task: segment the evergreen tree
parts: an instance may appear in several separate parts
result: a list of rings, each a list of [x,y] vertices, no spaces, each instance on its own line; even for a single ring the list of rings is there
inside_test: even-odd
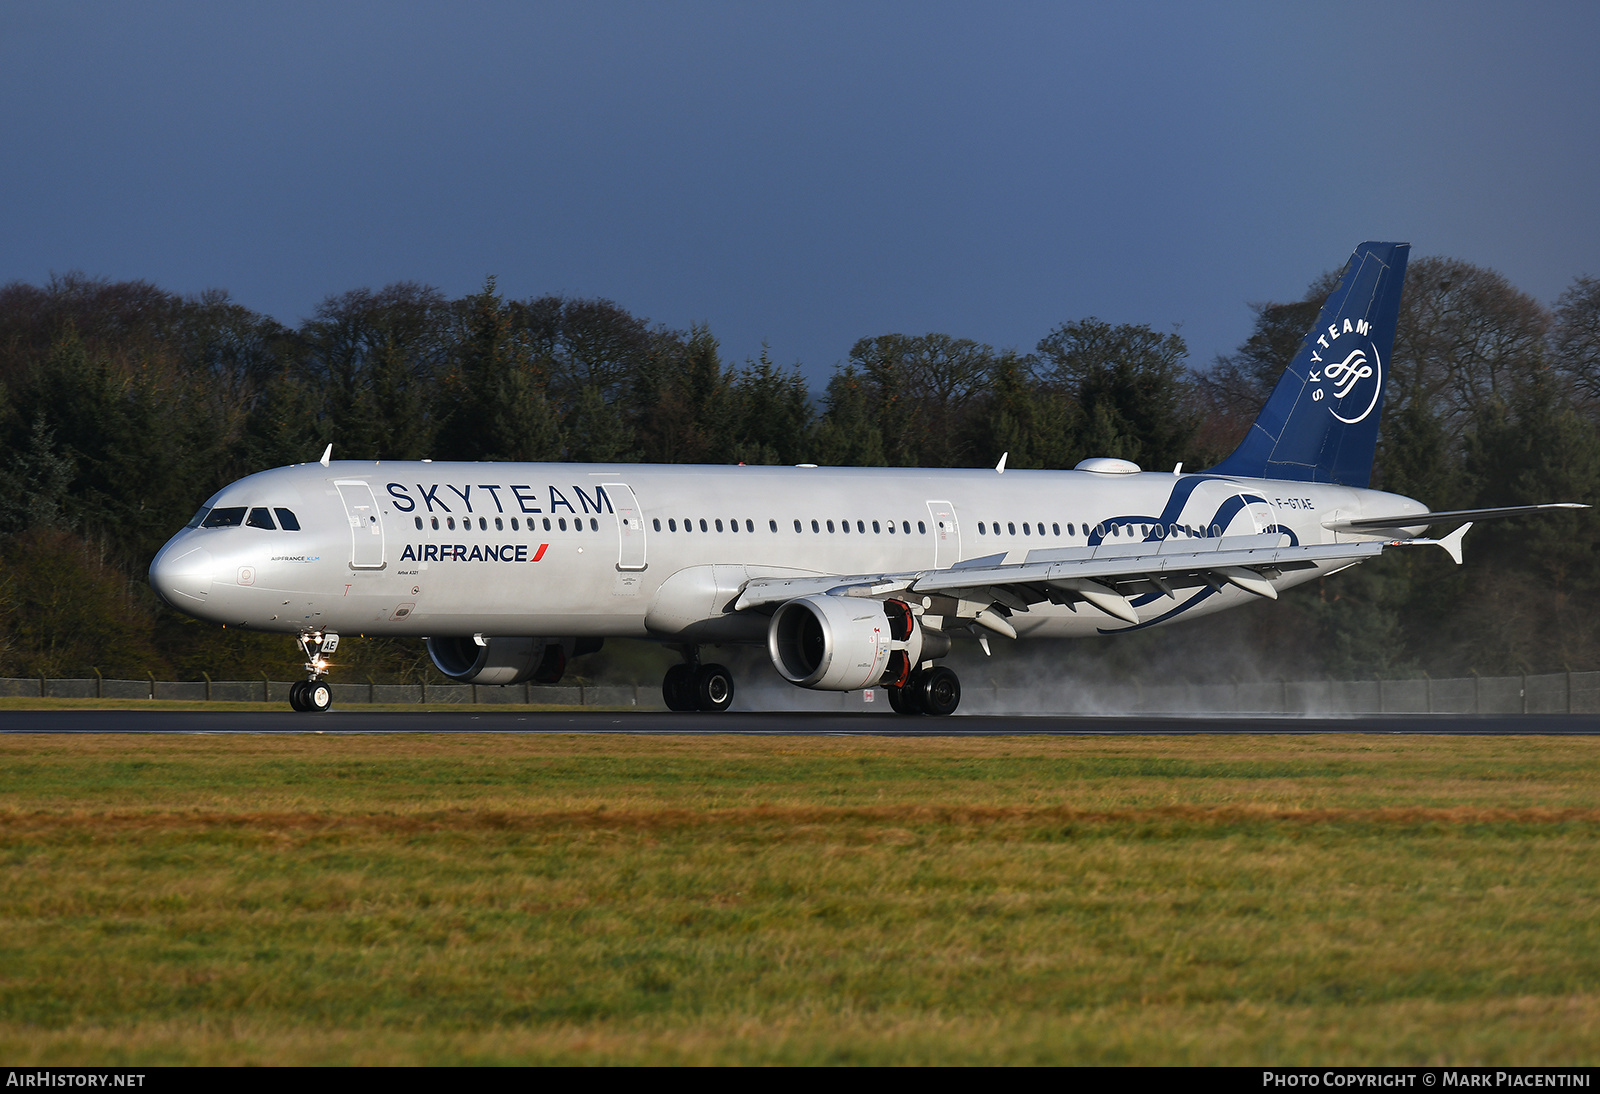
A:
[[[825,411],[816,431],[814,460],[806,461],[835,466],[884,466],[884,442],[877,423],[875,400],[865,379],[853,366],[847,365],[831,378],[824,399]]]
[[[729,460],[750,464],[792,464],[807,461],[810,452],[813,417],[810,396],[798,367],[786,370],[774,365],[764,345],[759,359],[747,363],[731,380],[728,393],[735,421],[730,434],[730,446],[726,454]]]
[[[1118,456],[1154,469],[1166,469],[1181,461],[1195,459],[1190,447],[1199,425],[1194,391],[1185,368],[1186,345],[1177,333],[1162,335],[1145,325],[1113,325],[1092,317],[1058,326],[1037,345],[1047,380],[1077,405],[1076,448],[1086,456]]]
[[[546,395],[545,377],[513,323],[511,310],[500,297],[491,275],[480,292],[457,303],[453,349],[439,389],[443,409],[437,440],[440,458],[462,460],[530,461],[560,459],[562,442],[557,416]]]

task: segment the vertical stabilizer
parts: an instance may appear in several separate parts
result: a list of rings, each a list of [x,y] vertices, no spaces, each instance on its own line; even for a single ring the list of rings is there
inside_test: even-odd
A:
[[[1366,488],[1370,480],[1409,244],[1368,242],[1355,249],[1336,289],[1323,305],[1316,326],[1307,336],[1239,448],[1211,472],[1230,476],[1333,483]]]

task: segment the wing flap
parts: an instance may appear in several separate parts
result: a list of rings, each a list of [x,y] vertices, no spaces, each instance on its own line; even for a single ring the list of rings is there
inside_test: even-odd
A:
[[[1037,582],[1057,584],[1077,578],[1105,582],[1123,579],[1166,578],[1243,568],[1299,569],[1322,562],[1355,562],[1380,554],[1387,544],[1379,542],[1334,544],[1255,546],[1222,548],[1228,539],[1187,541],[1196,545],[1216,544],[1220,546],[1169,554],[1152,553],[1075,561],[1033,562],[959,571],[941,570],[921,574],[910,585],[912,592],[929,593],[965,588]],[[1276,536],[1232,538],[1256,541],[1281,539]]]

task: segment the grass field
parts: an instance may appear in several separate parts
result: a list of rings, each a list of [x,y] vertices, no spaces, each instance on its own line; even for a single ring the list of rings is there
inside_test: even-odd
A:
[[[263,712],[281,714],[289,710],[287,699],[269,702],[256,701],[70,698],[0,696],[0,712],[58,710],[149,711]],[[600,705],[520,704],[499,703],[477,704],[363,703],[355,708],[364,712],[414,712],[471,710],[516,713],[521,712],[634,710],[630,707],[612,707]]]
[[[1430,737],[888,739],[450,736],[388,737],[0,737],[0,1061],[13,1064],[635,1062],[742,1063],[1593,1063],[1600,1040],[1600,740]]]

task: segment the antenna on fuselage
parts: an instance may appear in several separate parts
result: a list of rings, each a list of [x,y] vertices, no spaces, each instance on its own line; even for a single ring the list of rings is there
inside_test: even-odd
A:
[[[1008,451],[1003,453],[998,462],[995,469],[1000,474],[1004,474],[1007,459],[1009,455]]]
[[[319,462],[325,468],[329,466],[333,444],[330,442],[325,449]]]

